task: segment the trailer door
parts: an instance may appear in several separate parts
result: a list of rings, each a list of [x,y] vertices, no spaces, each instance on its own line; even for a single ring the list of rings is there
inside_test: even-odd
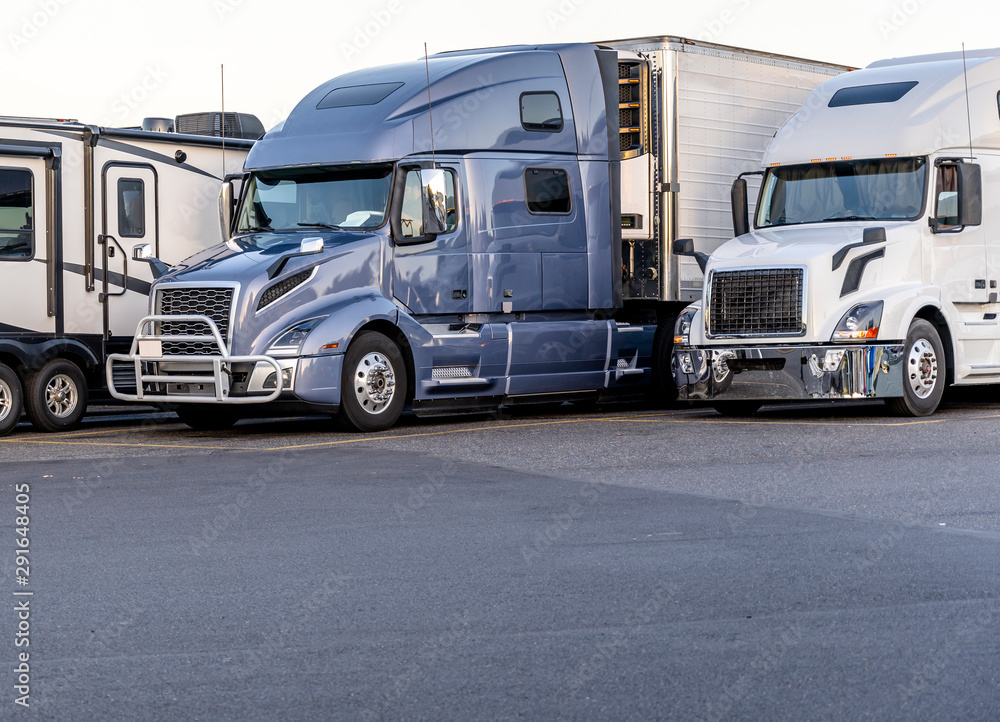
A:
[[[27,148],[17,154],[6,155],[0,147],[0,334],[55,334],[58,306],[56,267],[59,250],[51,233],[53,226],[49,218],[54,205],[51,199],[53,185],[49,178],[52,161],[44,159],[42,149],[30,156]]]
[[[102,286],[101,300],[104,305],[104,328],[105,338],[133,336],[138,320],[147,313],[149,289],[153,279],[149,264],[131,259],[134,246],[149,244],[155,257],[159,255],[157,174],[152,165],[131,163],[110,163],[104,167],[102,178],[102,234],[98,239],[102,268],[101,278]]]

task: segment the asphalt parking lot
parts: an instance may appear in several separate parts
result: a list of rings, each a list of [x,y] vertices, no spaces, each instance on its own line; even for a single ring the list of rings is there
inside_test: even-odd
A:
[[[40,719],[413,719],[527,718],[593,719],[996,719],[1000,712],[998,668],[1000,604],[999,404],[983,396],[960,399],[928,419],[888,418],[880,405],[769,407],[753,419],[726,419],[707,409],[654,410],[629,406],[425,421],[411,418],[381,434],[347,434],[322,417],[245,421],[226,432],[193,432],[168,414],[94,417],[75,433],[49,436],[23,426],[0,441],[1,501],[15,515],[15,484],[31,485],[31,580],[16,588],[13,558],[0,565],[9,590],[32,590],[32,712]],[[1,659],[16,666],[15,614],[0,615]]]

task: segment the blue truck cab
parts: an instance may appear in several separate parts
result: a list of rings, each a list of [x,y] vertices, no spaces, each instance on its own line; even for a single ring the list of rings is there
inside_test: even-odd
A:
[[[149,315],[140,322],[131,351],[108,359],[107,376],[114,397],[171,406],[192,426],[217,426],[290,406],[337,414],[352,427],[367,431],[389,428],[407,406],[417,415],[490,411],[507,404],[646,393],[658,382],[667,396],[673,387],[669,364],[674,319],[686,302],[663,291],[671,256],[658,251],[669,241],[657,224],[655,118],[666,113],[652,104],[649,58],[634,52],[587,44],[508,47],[445,53],[407,63],[360,70],[335,78],[307,94],[285,121],[257,142],[246,159],[241,194],[234,206],[223,203],[230,239],[171,268],[152,287]],[[626,229],[647,248],[641,268]],[[627,181],[623,196],[622,166],[629,163],[639,181]]]

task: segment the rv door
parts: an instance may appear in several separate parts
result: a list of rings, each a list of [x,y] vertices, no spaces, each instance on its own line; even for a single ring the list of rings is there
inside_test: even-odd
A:
[[[153,280],[149,264],[130,262],[135,245],[148,244],[152,247],[154,256],[159,256],[157,174],[152,165],[138,163],[109,163],[104,168],[102,175],[102,233],[97,240],[99,248],[96,254],[103,260],[98,280],[102,283],[101,301],[104,305],[104,338],[132,335],[137,322],[146,313],[150,286]]]
[[[51,184],[48,178],[47,162],[40,149],[36,157],[18,154],[7,156],[0,148],[0,334],[53,334],[56,330],[57,303],[56,252],[55,239],[50,237]]]

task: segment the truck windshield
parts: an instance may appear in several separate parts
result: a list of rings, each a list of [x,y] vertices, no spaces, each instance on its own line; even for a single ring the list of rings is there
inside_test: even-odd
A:
[[[294,168],[254,172],[250,177],[237,225],[237,233],[315,229],[370,229],[382,226],[385,222],[391,184],[392,164],[368,165],[370,166]]]
[[[757,228],[808,223],[862,220],[915,220],[923,212],[926,183],[926,157],[827,162],[772,168],[766,174],[757,215]]]

